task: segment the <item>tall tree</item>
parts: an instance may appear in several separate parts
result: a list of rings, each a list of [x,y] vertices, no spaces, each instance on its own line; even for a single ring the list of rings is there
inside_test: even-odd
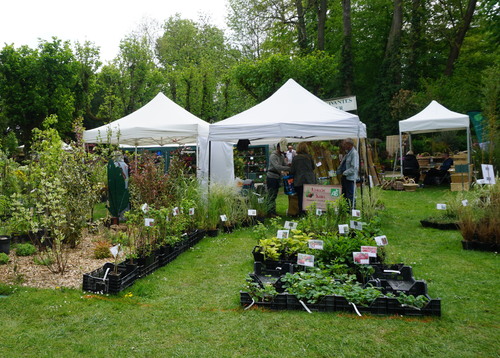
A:
[[[351,0],[342,0],[342,14],[343,32],[343,36],[341,56],[340,75],[342,87],[346,95],[351,95],[353,90],[354,74],[353,62],[352,41],[352,34],[351,11]]]

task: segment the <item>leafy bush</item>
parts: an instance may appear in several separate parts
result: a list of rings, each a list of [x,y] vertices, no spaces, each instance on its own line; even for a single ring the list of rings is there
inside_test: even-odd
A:
[[[25,243],[23,244],[18,244],[16,247],[16,251],[15,249],[16,256],[30,256],[34,254],[37,250],[35,246],[29,243]]]
[[[2,265],[7,264],[10,260],[8,255],[2,252],[1,254],[0,252],[0,265]]]
[[[46,266],[50,266],[54,264],[54,258],[49,256],[45,256],[43,257],[34,257],[33,262],[38,265]]]

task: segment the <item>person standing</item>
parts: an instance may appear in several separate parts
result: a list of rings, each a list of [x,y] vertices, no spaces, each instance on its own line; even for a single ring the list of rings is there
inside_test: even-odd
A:
[[[294,176],[294,188],[297,194],[298,199],[299,215],[303,213],[303,198],[304,184],[316,184],[316,178],[314,172],[315,166],[314,161],[312,157],[308,152],[307,144],[304,142],[300,142],[297,148],[297,155],[293,159],[292,164],[290,169],[290,173]]]
[[[356,182],[358,178],[359,164],[359,158],[357,150],[354,147],[354,141],[350,138],[346,138],[342,143],[342,147],[345,152],[345,154],[341,162],[340,166],[337,170],[337,175],[342,175],[341,179],[342,191],[343,195],[348,201],[351,209],[355,209],[355,202],[354,193]]]
[[[286,165],[282,150],[286,150],[288,142],[285,138],[282,138],[276,147],[276,150],[271,153],[269,159],[269,167],[268,167],[266,183],[268,192],[268,206],[269,204],[268,213],[269,216],[276,216],[276,200],[278,193],[280,185],[281,177],[281,172],[288,172],[290,168]]]
[[[412,178],[414,178],[415,182],[418,184],[420,176],[420,167],[417,159],[413,152],[414,151],[408,151],[403,159],[403,175]]]
[[[291,165],[294,157],[295,157],[297,153],[294,149],[292,145],[289,145],[286,154],[286,164]]]

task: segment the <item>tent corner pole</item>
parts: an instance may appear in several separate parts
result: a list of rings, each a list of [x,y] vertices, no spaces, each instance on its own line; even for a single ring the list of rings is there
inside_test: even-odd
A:
[[[400,156],[400,171],[402,177],[403,175],[403,149],[402,136],[402,132],[400,129],[399,136],[400,148],[399,152]]]

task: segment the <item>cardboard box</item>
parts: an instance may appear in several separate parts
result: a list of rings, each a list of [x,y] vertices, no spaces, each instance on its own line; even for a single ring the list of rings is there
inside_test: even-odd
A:
[[[465,183],[451,183],[451,191],[468,191],[470,188],[470,184],[467,182],[463,182]]]

